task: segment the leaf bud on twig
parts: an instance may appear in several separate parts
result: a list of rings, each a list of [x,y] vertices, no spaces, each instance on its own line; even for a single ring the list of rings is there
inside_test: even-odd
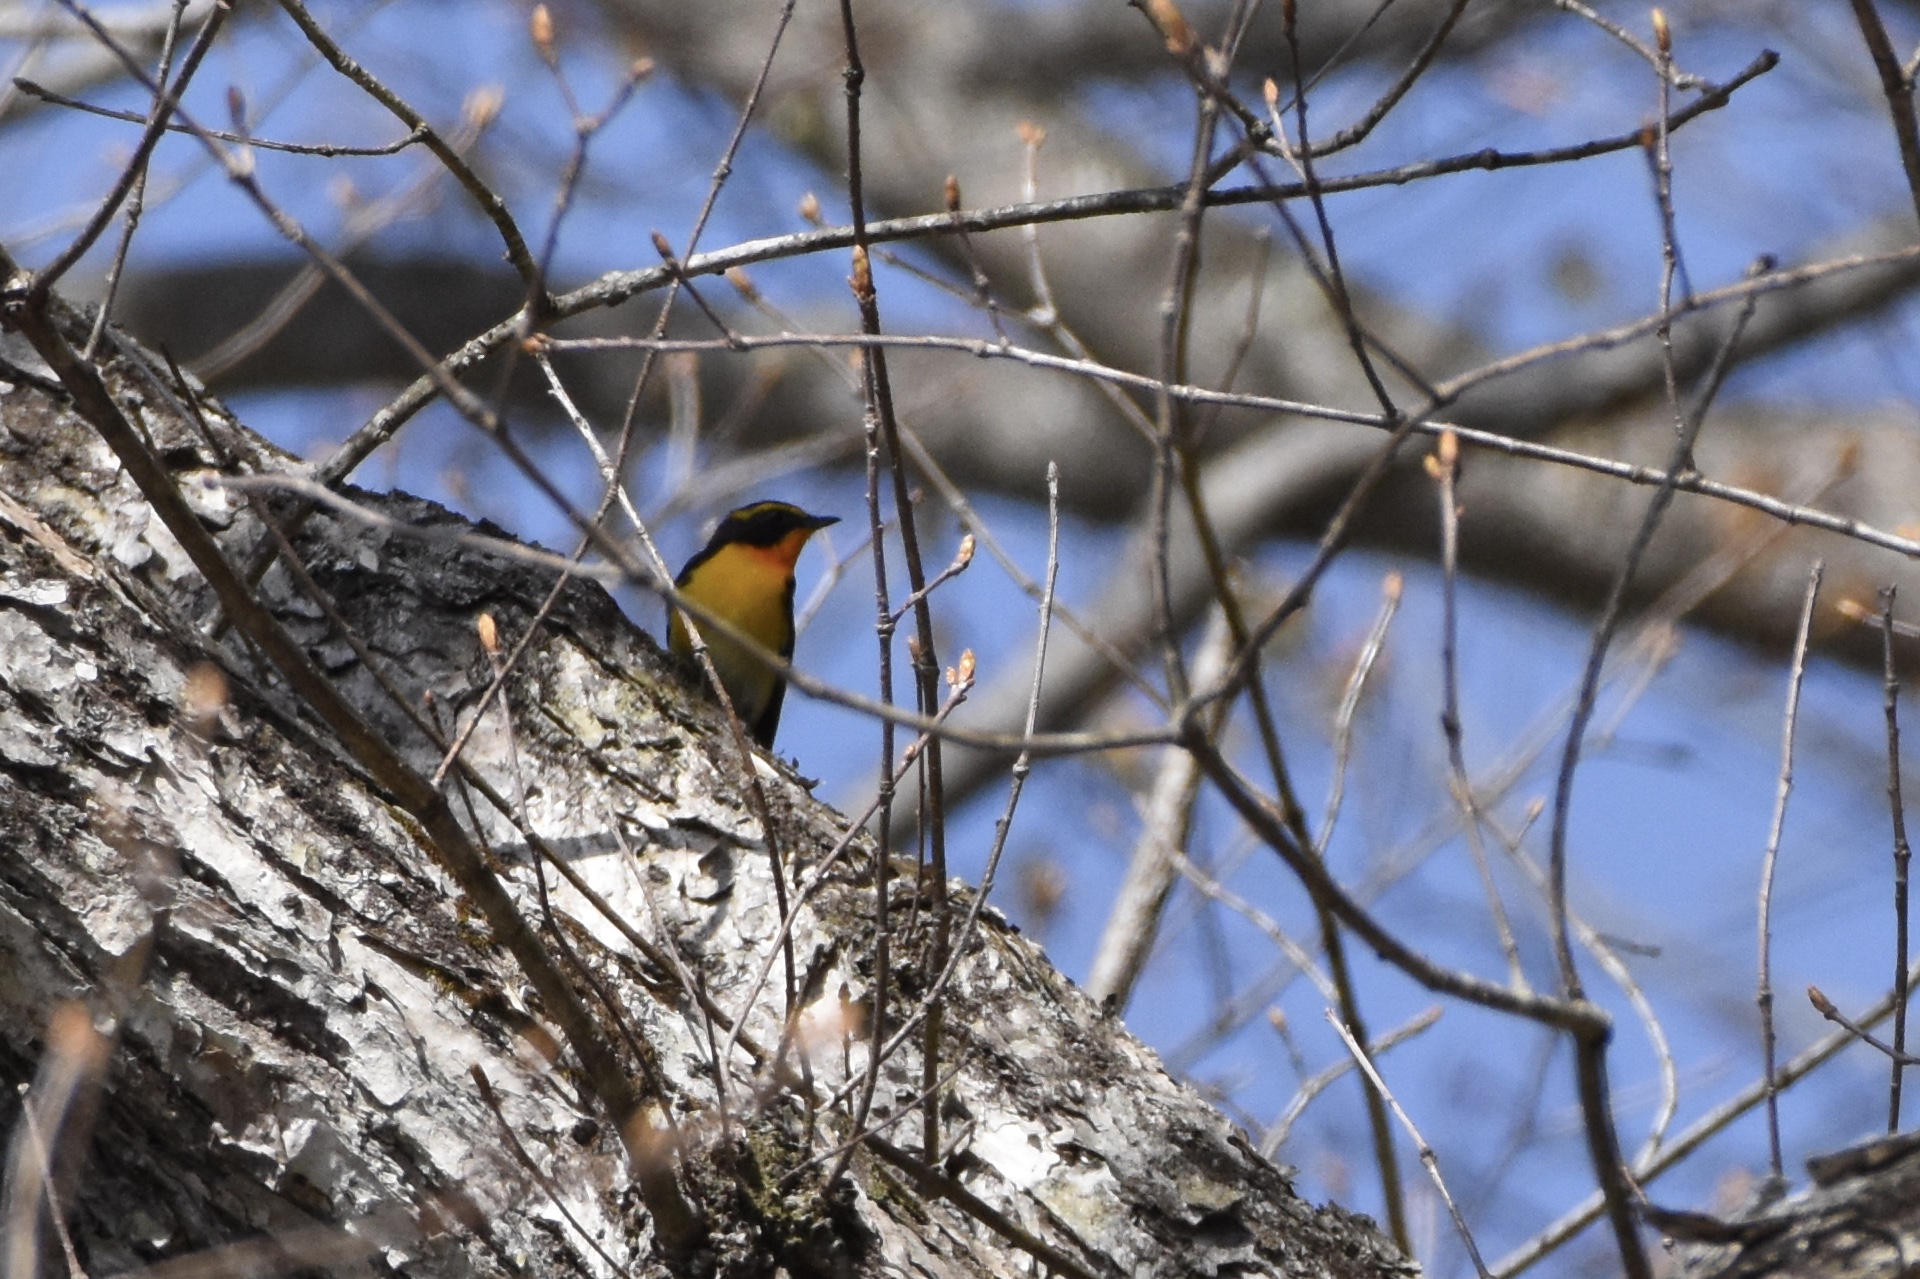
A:
[[[462,104],[462,117],[471,128],[483,129],[492,123],[499,113],[503,105],[505,93],[504,87],[496,84],[478,86],[469,92]]]
[[[1192,30],[1174,0],[1145,0],[1145,12],[1162,36],[1170,53],[1183,57],[1193,50],[1195,42]]]
[[[537,4],[532,11],[529,22],[530,36],[540,57],[550,68],[556,65],[554,24],[551,12],[546,4]]]
[[[853,252],[853,272],[849,279],[850,286],[857,299],[864,301],[874,297],[874,285],[868,253],[864,246],[856,246]]]

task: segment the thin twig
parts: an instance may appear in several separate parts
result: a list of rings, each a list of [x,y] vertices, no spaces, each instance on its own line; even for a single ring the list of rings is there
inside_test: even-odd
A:
[[[1443,432],[1435,453],[1427,458],[1427,471],[1435,481],[1440,506],[1443,607],[1441,652],[1443,684],[1442,727],[1449,758],[1449,786],[1462,811],[1462,828],[1494,921],[1497,936],[1508,965],[1509,979],[1518,990],[1527,985],[1518,945],[1487,856],[1482,835],[1482,817],[1464,758],[1464,731],[1459,708],[1457,587],[1459,514],[1456,487],[1459,469],[1458,436]]]
[[[1590,1003],[1516,992],[1473,975],[1441,966],[1421,955],[1356,901],[1309,851],[1299,848],[1273,809],[1209,740],[1191,735],[1183,739],[1228,802],[1259,838],[1273,848],[1310,893],[1323,898],[1340,920],[1385,961],[1432,992],[1450,995],[1486,1008],[1515,1015],[1579,1035],[1602,1036],[1611,1028],[1605,1013]]]
[[[318,264],[305,263],[250,320],[238,327],[210,349],[192,358],[195,375],[208,382],[217,380],[280,334],[324,285],[328,278]],[[413,207],[445,174],[438,164],[423,165],[414,180],[378,199],[357,205],[349,211],[335,247],[336,256],[346,258]],[[463,105],[460,127],[449,137],[449,145],[462,155],[478,143],[488,126],[497,118],[502,100],[497,90],[483,89],[469,94]],[[288,524],[297,528],[306,516],[288,519]]]
[[[1912,79],[1899,62],[1873,0],[1851,0],[1853,12],[1880,80],[1895,133],[1902,164],[1916,212],[1920,215],[1920,126],[1916,125]]]
[[[971,1053],[964,1053],[933,1086],[906,1100],[891,1112],[875,1121],[869,1128],[855,1133],[831,1148],[816,1153],[786,1169],[778,1182],[781,1191],[789,1190],[810,1169],[840,1158],[851,1148],[856,1149],[871,1137],[883,1134],[907,1119],[957,1078],[971,1061]]]
[[[1387,631],[1399,607],[1404,589],[1404,577],[1394,570],[1383,578],[1381,605],[1356,657],[1334,717],[1333,774],[1318,833],[1313,845],[1315,855],[1324,860],[1343,805],[1346,779],[1351,758],[1354,721],[1360,701],[1374,666],[1383,648]]]
[[[1206,192],[1208,163],[1219,122],[1218,101],[1204,92],[1199,98],[1190,151],[1189,174],[1169,257],[1168,276],[1159,298],[1159,382],[1151,440],[1153,452],[1149,494],[1146,503],[1149,546],[1151,550],[1149,579],[1163,670],[1170,699],[1177,704],[1188,695],[1188,680],[1174,610],[1174,591],[1171,578],[1170,523],[1180,448],[1187,430],[1187,405],[1166,393],[1165,388],[1185,381]]]
[[[149,89],[153,102],[141,140],[88,223],[60,254],[34,277],[29,287],[30,305],[42,306],[54,285],[88,251],[106,229],[136,181],[146,173],[148,160],[163,134],[171,114],[178,110],[179,96],[196,73],[231,9],[227,4],[213,5],[181,64],[180,71],[171,86],[166,85],[167,63],[163,61],[159,78],[148,77],[136,67],[137,77]],[[63,5],[94,32],[98,39],[125,60],[131,58],[92,13],[74,0],[62,0]]]
[[[1308,599],[1316,581],[1344,545],[1348,523],[1365,504],[1415,420],[1400,414],[1374,367],[1339,264],[1337,245],[1311,155],[1294,4],[1282,8],[1296,91],[1293,107],[1301,153],[1297,163],[1316,216],[1327,267],[1313,273],[1340,319],[1351,349],[1393,431],[1386,447],[1378,451],[1326,528],[1313,563],[1258,629],[1247,626],[1224,574],[1224,558],[1199,495],[1197,468],[1190,463],[1184,470],[1190,511],[1207,556],[1216,589],[1239,649],[1230,669],[1205,695],[1208,703],[1243,688],[1249,695],[1280,804],[1279,816],[1294,851],[1305,857],[1315,846],[1292,787],[1270,711],[1266,707],[1259,666],[1261,645]],[[1404,1252],[1412,1252],[1397,1158],[1385,1102],[1369,1080],[1361,1080],[1389,1232]],[[1311,894],[1341,1015],[1356,1040],[1368,1039],[1338,920],[1330,903],[1318,892]],[[1183,718],[1182,732],[1189,745],[1216,738],[1227,702],[1195,719],[1196,701]],[[1305,258],[1313,257],[1302,232],[1284,206],[1275,206]],[[1277,96],[1269,81],[1269,107]],[[1185,691],[1182,685],[1172,686],[1177,697]],[[1174,402],[1162,392],[1162,405]],[[1190,214],[1196,226],[1200,210]]]
[[[972,289],[970,301],[987,315],[990,324],[1000,341],[1005,343],[1010,340],[1002,322],[1001,307],[992,289],[991,281],[968,233],[962,225],[956,229],[957,246],[962,260],[969,272]],[[950,173],[944,187],[945,203],[950,215],[958,218],[962,211],[961,190],[957,178]],[[902,260],[894,263],[909,269],[915,269],[913,265]]]
[[[1883,657],[1883,685],[1889,771],[1887,790],[1893,837],[1893,881],[1895,924],[1895,946],[1893,1047],[1897,1053],[1906,1051],[1907,991],[1906,979],[1909,948],[1909,871],[1911,855],[1906,829],[1902,791],[1898,715],[1899,679],[1893,651],[1895,586],[1889,585],[1881,590]],[[1903,1067],[1895,1060],[1890,1069],[1888,1133],[1897,1133],[1901,1125]]]
[[[1085,986],[1090,998],[1116,1012],[1124,1012],[1134,986],[1152,950],[1176,875],[1173,855],[1185,846],[1199,789],[1200,775],[1189,754],[1175,746],[1164,747],[1144,808],[1141,829],[1088,970]],[[1194,663],[1195,678],[1205,683],[1216,677],[1227,659],[1231,637],[1223,617],[1217,612],[1205,628]]]
[[[886,1162],[907,1174],[929,1195],[944,1199],[1053,1271],[1070,1279],[1094,1279],[1087,1269],[966,1189],[959,1180],[901,1150],[877,1135],[870,1135],[865,1145]]]
[[[546,296],[542,288],[540,270],[504,199],[492,189],[413,107],[345,53],[308,12],[301,0],[278,0],[282,8],[296,24],[316,51],[341,75],[355,83],[411,129],[453,175],[495,227],[506,248],[507,258],[528,289],[538,295],[543,311]]]
[[[1324,141],[1309,144],[1303,139],[1297,149],[1301,153],[1317,158],[1350,148],[1365,140],[1373,130],[1400,102],[1430,67],[1470,0],[1455,0],[1398,78],[1354,123],[1340,130]],[[1304,95],[1325,71],[1324,67],[1297,90]],[[1356,28],[1353,38],[1358,38],[1365,26]],[[1382,9],[1393,1],[1385,0]]]
[[[963,538],[954,558],[946,568],[907,598],[892,614],[896,624],[905,617],[906,613],[928,597],[937,588],[966,570],[972,562],[975,544],[973,534],[967,534]]]
[[[83,359],[93,360],[112,312],[123,270],[139,225],[147,189],[150,154],[142,163],[131,189],[126,196],[126,213],[121,235],[106,273],[104,289],[87,340],[82,349]],[[173,12],[164,35],[156,81],[164,86],[168,81],[180,25],[185,13],[188,0],[174,0]],[[153,109],[157,114],[160,104],[156,102]]]
[[[995,823],[994,834],[970,907],[958,931],[957,945],[950,936],[942,940],[938,969],[929,964],[929,972],[937,974],[922,1004],[929,1028],[936,1025],[944,1010],[944,991],[957,972],[959,961],[970,950],[980,917],[996,884],[998,871],[1032,764],[1032,755],[1022,752],[1010,767],[1007,802]],[[1059,467],[1049,461],[1046,476],[1048,499],[1048,544],[1024,731],[1031,733],[1037,721],[1052,627],[1052,611],[1059,570]],[[957,674],[961,680],[971,682],[974,664],[971,651],[962,654]],[[930,1030],[928,1038],[929,1058],[937,1043]],[[928,1146],[929,1157],[938,1157],[939,1146]],[[926,1135],[933,1136],[938,1130],[929,1124]]]
[[[532,1178],[570,1227],[608,1266],[611,1274],[624,1273],[625,1267],[608,1254],[599,1242],[597,1236],[583,1227],[568,1207],[554,1182],[539,1166],[519,1139],[503,1112],[500,1100],[482,1066],[476,1062],[470,1068],[470,1074],[476,1085],[483,1103],[495,1117],[502,1135],[515,1159]]]
[[[1177,478],[1206,561],[1209,577],[1244,672],[1238,686],[1246,691],[1283,817],[1298,847],[1315,848],[1293,786],[1260,668],[1260,657],[1227,566],[1227,558],[1200,489],[1201,468],[1186,407],[1162,390],[1156,397],[1160,408],[1151,438],[1168,465],[1156,462],[1156,487],[1147,541],[1152,551],[1157,604],[1162,611],[1161,633],[1171,624],[1171,588],[1166,579],[1168,560],[1165,494],[1158,489],[1162,470]],[[1205,165],[1215,127],[1214,103],[1227,100],[1219,84],[1223,73],[1210,56],[1182,60],[1203,97],[1189,190],[1176,243],[1174,275],[1163,298],[1163,374],[1183,378],[1197,270],[1199,231],[1205,204],[1200,197],[1210,177]],[[1396,1159],[1385,1105],[1362,1080],[1390,1232],[1403,1250],[1411,1251]],[[1336,1002],[1357,1038],[1368,1037],[1339,925],[1323,902],[1313,903]],[[1218,741],[1231,703],[1223,698],[1209,708],[1200,732]],[[1178,702],[1188,691],[1176,647],[1169,647],[1169,692]],[[1296,96],[1297,117],[1305,137],[1304,91]],[[1293,7],[1284,10],[1290,42],[1294,39]],[[1333,253],[1331,226],[1321,223],[1327,252]],[[1333,543],[1324,543],[1321,564],[1330,561]],[[1349,306],[1342,311],[1351,332],[1356,328]],[[1342,305],[1337,279],[1334,305]],[[1314,176],[1309,168],[1305,173],[1311,191]]]
[[[21,1114],[24,1141],[31,1149],[32,1157],[44,1172],[46,1190],[53,1190],[52,1171],[54,1164],[52,1153],[41,1132],[38,1120],[30,1107],[22,1107]],[[77,1254],[62,1206],[48,1194],[47,1213],[61,1247],[71,1279],[88,1279],[88,1275]]]
[[[1489,1273],[1470,1230],[1460,1212],[1439,1170],[1437,1156],[1382,1079],[1366,1051],[1332,1010],[1327,1010],[1327,1018],[1360,1068],[1386,1100],[1393,1113],[1416,1144],[1421,1161],[1425,1166],[1481,1279],[1490,1279]]]
[[[1781,757],[1774,808],[1761,867],[1758,910],[1758,981],[1756,999],[1760,1015],[1765,1075],[1768,1081],[1767,1120],[1771,1174],[1777,1181],[1784,1178],[1775,1085],[1776,1046],[1771,979],[1771,900],[1775,869],[1792,784],[1793,756],[1800,695],[1813,616],[1824,565],[1816,558],[1810,570],[1792,656],[1782,734]]]
[[[891,981],[891,933],[888,880],[892,855],[892,825],[896,785],[894,769],[895,747],[893,721],[883,720],[880,727],[880,780],[876,797],[877,821],[872,867],[874,906],[874,978],[866,1069],[852,1118],[852,1126],[856,1131],[866,1128],[879,1075]],[[880,704],[893,707],[893,638],[895,626],[890,600],[883,520],[880,504],[880,428],[871,383],[871,359],[862,361],[867,403],[862,422],[866,440],[865,465],[865,494],[874,577],[875,632],[878,651],[878,691]],[[828,1187],[837,1186],[853,1156],[851,1149],[838,1158],[823,1184]],[[856,277],[871,267],[863,250],[855,250]]]
[[[1672,315],[1675,278],[1683,275],[1672,195],[1672,168],[1668,132],[1665,125],[1670,100],[1671,32],[1663,11],[1656,8],[1653,13],[1656,38],[1657,108],[1654,124],[1645,133],[1643,153],[1652,171],[1655,200],[1659,228],[1662,266],[1659,289],[1659,309],[1662,314]],[[1671,322],[1656,329],[1667,403],[1673,412],[1676,437],[1686,434],[1686,421],[1681,403],[1678,363],[1674,347]],[[1695,470],[1690,449],[1671,470]],[[1689,297],[1693,291],[1689,284],[1682,292]]]
[[[1355,1068],[1355,1059],[1348,1054],[1303,1081],[1283,1112],[1266,1131],[1259,1142],[1259,1150],[1264,1157],[1272,1159],[1286,1143],[1294,1127],[1313,1101],[1336,1081]],[[1378,1057],[1429,1029],[1440,1020],[1443,1010],[1437,1005],[1427,1009],[1376,1039],[1367,1048],[1368,1057]]]
[[[391,156],[420,142],[423,136],[420,130],[412,130],[393,142],[369,146],[291,143],[232,132],[208,129],[208,135],[222,142],[247,145],[259,150],[329,158],[357,157],[372,158]],[[144,124],[149,118],[133,112],[111,109],[71,98],[26,79],[14,77],[12,86],[25,94],[52,105],[107,119]],[[169,133],[191,134],[192,130],[182,125],[170,123],[164,126]]]
[[[1847,1034],[1888,1057],[1896,1069],[1905,1066],[1920,1065],[1920,1059],[1880,1040],[1859,1023],[1843,1014],[1817,986],[1810,985],[1807,992],[1809,1001],[1824,1018],[1842,1027]],[[1773,1089],[1769,1088],[1769,1104],[1771,1104]]]
[[[1668,83],[1683,89],[1699,88],[1706,83],[1700,77],[1680,74],[1674,71],[1670,57],[1663,57],[1659,51],[1649,47],[1628,29],[1598,13],[1580,0],[1550,0],[1554,7],[1583,18],[1599,28],[1628,48],[1654,68]]]
[[[1635,1163],[1639,1164],[1658,1150],[1678,1109],[1680,1083],[1677,1063],[1669,1040],[1646,993],[1616,949],[1600,931],[1585,920],[1579,912],[1570,908],[1569,921],[1576,939],[1624,993],[1642,1025],[1658,1065],[1661,1082],[1661,1101]],[[1519,831],[1500,833],[1506,850],[1525,873],[1544,899],[1548,883],[1545,869],[1528,853],[1523,841],[1524,832],[1544,811],[1544,801],[1536,800],[1529,808],[1525,823]]]
[[[553,859],[544,840],[529,840],[530,863],[533,874],[537,905],[557,953],[595,996],[619,1035],[640,1065],[639,1075],[653,1097],[665,1096],[668,1091],[653,1059],[651,1047],[636,1034],[619,1001],[611,993],[599,974],[584,962],[553,909],[545,869]],[[511,669],[500,649],[497,623],[490,612],[482,612],[477,619],[480,644],[493,673],[491,688],[497,689],[508,773],[512,781],[512,815],[519,829],[531,832],[534,828],[527,802],[527,789],[520,757],[519,739],[507,684]],[[669,1127],[677,1128],[678,1120],[668,1108],[661,1111]],[[544,619],[537,616],[527,630],[528,637],[540,630]],[[524,637],[514,657],[528,650],[529,641]],[[469,817],[478,833],[479,821],[469,804]],[[477,709],[471,716],[477,721],[485,712]],[[558,594],[557,589],[548,596],[549,605]]]
[[[1208,902],[1221,906],[1239,915],[1265,935],[1314,986],[1320,998],[1329,1004],[1338,1003],[1339,995],[1334,981],[1315,960],[1313,952],[1294,938],[1269,914],[1223,884],[1220,879],[1196,863],[1177,847],[1167,852],[1168,860],[1184,881]]]

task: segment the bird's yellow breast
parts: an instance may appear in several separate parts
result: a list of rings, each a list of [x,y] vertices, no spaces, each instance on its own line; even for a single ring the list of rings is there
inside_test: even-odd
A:
[[[760,548],[737,544],[723,547],[690,571],[677,586],[688,599],[720,616],[777,655],[791,656],[794,637],[792,617],[793,563],[800,547],[777,546]],[[781,677],[746,649],[709,626],[703,632],[712,661],[742,721],[753,725],[767,706]],[[686,657],[692,652],[683,617],[676,611],[670,621],[670,644],[674,652]]]

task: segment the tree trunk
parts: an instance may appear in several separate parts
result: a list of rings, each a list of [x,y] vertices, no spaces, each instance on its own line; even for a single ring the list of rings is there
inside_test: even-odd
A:
[[[926,967],[929,931],[912,866],[892,868],[882,1029],[890,1036],[933,997],[945,1008],[936,1072],[941,1150],[922,1161],[922,1033],[887,1056],[845,1180],[828,1182],[859,1109],[880,989],[871,845],[787,768],[756,757],[793,919],[788,969],[768,842],[725,723],[597,585],[573,579],[535,623],[557,576],[493,533],[410,497],[347,494],[386,527],[325,507],[291,534],[301,569],[277,561],[257,587],[278,625],[419,776],[432,774],[443,752],[427,733],[480,725],[440,789],[533,937],[510,937],[470,894],[407,790],[369,764],[243,627],[228,625],[199,566],[99,431],[98,408],[41,357],[85,332],[55,303],[45,328],[0,344],[0,647],[0,1079],[33,1088],[6,1119],[14,1135],[4,1240],[15,1258],[58,1266],[63,1239],[93,1276],[212,1248],[215,1271],[332,1267],[425,1274],[774,1274],[1395,1275],[1412,1271],[1365,1219],[1298,1200],[1285,1176],[999,918],[954,887],[957,966],[943,990]],[[211,481],[298,468],[149,356],[110,337],[92,369],[233,566],[272,545],[258,511],[291,503]],[[638,1099],[629,1116],[612,1115],[579,1035],[522,957],[550,954]],[[512,662],[503,697],[481,707],[496,662]],[[482,612],[498,625],[498,658],[475,635]]]

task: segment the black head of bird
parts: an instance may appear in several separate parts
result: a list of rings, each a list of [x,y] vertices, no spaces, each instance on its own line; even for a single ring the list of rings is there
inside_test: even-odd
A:
[[[837,522],[839,517],[813,515],[786,502],[761,501],[735,509],[722,520],[705,547],[688,562],[675,580],[675,588],[687,599],[725,621],[783,659],[791,659],[794,645],[794,566],[812,533]],[[787,680],[750,649],[709,627],[702,630],[709,656],[741,721],[761,747],[770,748],[779,722]],[[670,609],[669,640],[671,650],[682,659],[691,660],[694,648],[684,615]]]

